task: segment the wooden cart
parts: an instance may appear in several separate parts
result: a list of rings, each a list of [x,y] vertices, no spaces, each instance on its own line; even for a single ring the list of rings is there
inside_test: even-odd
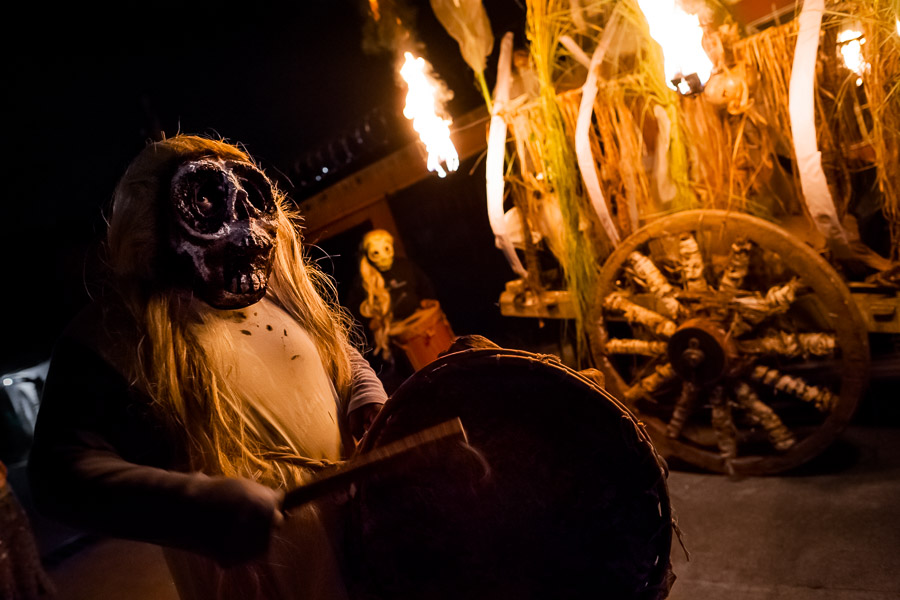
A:
[[[821,453],[850,421],[868,381],[869,333],[900,333],[897,268],[900,143],[900,35],[887,2],[829,2],[813,32],[807,7],[799,17],[754,33],[740,27],[723,11],[705,14],[705,44],[714,57],[719,86],[739,89],[729,103],[707,92],[684,95],[664,86],[660,53],[633,2],[579,3],[528,1],[529,54],[513,57],[511,37],[504,40],[493,107],[487,167],[489,213],[498,245],[521,278],[508,284],[500,303],[504,315],[576,319],[584,352],[605,375],[607,387],[641,419],[662,452],[709,470],[742,474],[772,474],[792,468]],[[862,202],[875,203],[887,230],[882,240],[861,239],[851,216]],[[844,30],[858,27],[866,65],[856,74],[840,60]],[[812,148],[822,154],[817,164],[802,137],[802,110],[793,106],[810,89],[808,120],[813,123]],[[552,253],[566,275],[555,290],[540,253]],[[859,174],[871,176],[871,193],[864,197]],[[812,69],[802,67],[812,35]],[[889,243],[889,257],[872,250]]]

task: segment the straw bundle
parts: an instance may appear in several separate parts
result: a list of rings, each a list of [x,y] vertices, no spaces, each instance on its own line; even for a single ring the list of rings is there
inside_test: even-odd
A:
[[[571,36],[588,56],[608,26],[619,28],[603,65],[588,136],[605,201],[622,238],[647,222],[684,208],[711,208],[743,211],[775,219],[804,213],[805,208],[794,155],[788,93],[798,24],[790,22],[742,39],[711,27],[706,34],[722,48],[719,67],[746,73],[749,91],[746,103],[738,111],[714,106],[703,96],[684,97],[665,86],[661,49],[651,38],[634,0],[598,0],[577,16],[568,0],[527,0],[527,26],[531,69],[540,89],[504,115],[514,139],[515,153],[508,180],[528,226],[534,228],[549,201],[557,203],[562,214],[562,230],[551,247],[564,270],[581,331],[595,275],[611,249],[586,196],[574,152],[574,138],[585,68],[564,49],[563,36]],[[882,211],[890,226],[893,257],[897,260],[900,246],[900,36],[895,29],[893,0],[850,0],[829,4],[819,50],[816,99],[818,145],[839,216],[847,213],[860,192],[852,187],[854,172],[875,168]],[[861,25],[867,41],[862,52],[869,65],[860,88],[855,85],[856,75],[844,67],[838,50],[837,32],[851,17]],[[659,155],[664,159],[668,182],[660,182]]]

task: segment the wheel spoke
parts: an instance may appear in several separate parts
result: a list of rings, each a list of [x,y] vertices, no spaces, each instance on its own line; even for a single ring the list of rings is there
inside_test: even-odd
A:
[[[675,372],[670,363],[665,363],[656,367],[654,372],[644,377],[627,389],[623,394],[625,402],[633,402],[646,395],[651,395],[667,382],[675,377]]]
[[[769,317],[787,312],[796,297],[796,292],[802,285],[799,279],[795,278],[785,284],[771,287],[764,296],[757,294],[732,298],[733,302],[742,319],[753,324],[757,324]]]
[[[767,306],[772,313],[782,313],[787,311],[796,298],[796,292],[802,285],[801,281],[795,277],[786,284],[779,286],[774,286],[767,291],[765,299]]]
[[[741,407],[745,410],[750,419],[764,428],[772,444],[776,450],[783,452],[795,446],[796,440],[793,434],[780,418],[769,406],[762,402],[750,386],[744,382],[738,382],[734,388],[736,399]]]
[[[676,291],[652,260],[639,252],[634,251],[629,257],[629,261],[639,281],[654,295],[659,299],[671,317],[676,317],[683,312],[683,308],[674,295]]]
[[[730,407],[725,398],[722,386],[717,386],[712,392],[710,398],[712,412],[711,419],[716,436],[716,440],[720,455],[725,460],[727,471],[732,472],[731,462],[737,455],[737,436]]]
[[[703,258],[696,240],[693,235],[688,233],[682,235],[679,245],[679,250],[681,262],[680,266],[682,274],[685,289],[692,291],[705,291],[709,288],[704,275],[704,265]]]
[[[770,386],[779,391],[789,393],[805,402],[811,403],[822,412],[828,412],[837,403],[838,397],[833,394],[826,388],[821,388],[807,384],[802,378],[784,374],[773,368],[757,365],[750,374],[751,378]]]
[[[793,334],[783,331],[759,338],[737,342],[741,352],[748,354],[794,358],[802,356],[830,356],[834,354],[836,344],[834,335],[823,333],[807,333]]]
[[[627,321],[643,325],[658,335],[669,337],[674,333],[677,327],[673,321],[654,311],[645,308],[632,302],[619,292],[614,292],[606,297],[603,302],[603,307],[608,310],[621,312]]]
[[[605,352],[608,354],[633,354],[649,356],[657,356],[665,353],[667,345],[665,342],[657,341],[651,341],[636,339],[623,339],[615,338],[607,341],[605,345]]]
[[[749,266],[750,252],[752,248],[752,243],[745,239],[739,239],[732,244],[727,264],[719,283],[719,291],[735,291],[739,290],[748,271]]]
[[[667,426],[667,436],[671,438],[678,438],[687,420],[693,412],[695,407],[698,394],[698,390],[697,386],[690,382],[684,381],[682,387],[681,394],[674,408],[673,414]]]

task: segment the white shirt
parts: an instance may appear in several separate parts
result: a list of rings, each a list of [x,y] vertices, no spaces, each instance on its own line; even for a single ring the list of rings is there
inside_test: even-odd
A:
[[[286,445],[301,456],[316,459],[340,460],[342,444],[339,425],[341,412],[336,391],[323,365],[318,349],[308,333],[300,324],[274,303],[265,298],[255,304],[239,310],[218,310],[194,299],[203,321],[192,328],[204,348],[210,352],[211,365],[218,375],[226,379],[243,401],[247,402],[246,413],[251,424],[261,430],[263,439],[270,435],[274,445]]]

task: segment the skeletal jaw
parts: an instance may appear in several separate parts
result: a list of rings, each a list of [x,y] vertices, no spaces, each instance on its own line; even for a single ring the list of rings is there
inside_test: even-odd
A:
[[[232,294],[239,295],[258,291],[265,286],[266,278],[255,272],[250,274],[241,274],[240,276],[232,278],[228,286],[228,291]]]

